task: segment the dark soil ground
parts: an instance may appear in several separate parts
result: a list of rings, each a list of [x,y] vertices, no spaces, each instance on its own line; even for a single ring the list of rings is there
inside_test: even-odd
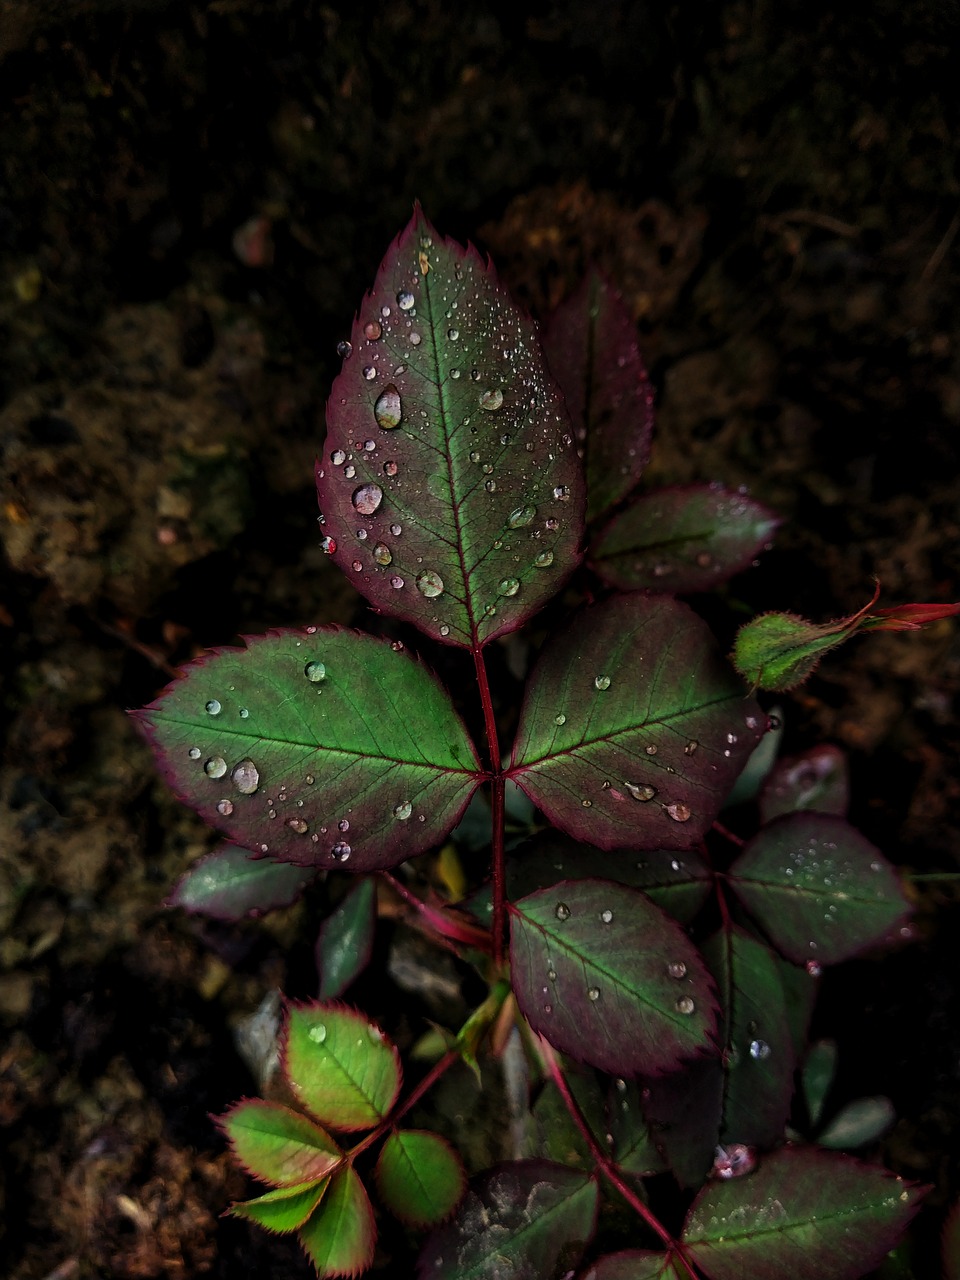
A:
[[[952,0],[827,7],[787,2],[533,4],[509,10],[402,0],[383,6],[288,0],[0,0],[0,629],[3,765],[0,787],[0,1258],[9,1279],[307,1276],[298,1248],[217,1217],[245,1189],[208,1117],[254,1086],[231,1031],[274,987],[311,994],[308,906],[235,929],[199,925],[161,906],[172,881],[214,838],[167,794],[124,711],[152,699],[174,666],[206,646],[283,623],[369,621],[319,550],[312,476],[336,348],[384,250],[418,197],[442,231],[482,243],[520,296],[539,314],[562,297],[591,258],[617,280],[636,317],[659,396],[659,424],[650,484],[697,478],[744,486],[786,517],[774,550],[728,589],[731,609],[789,608],[821,620],[860,608],[879,575],[885,602],[960,599],[959,9]],[[916,636],[879,635],[839,651],[785,707],[788,748],[828,739],[850,752],[854,820],[896,864],[915,871],[960,871],[960,629],[946,621]],[[914,943],[846,967],[827,982],[816,1029],[840,1039],[843,1092],[888,1094],[900,1117],[881,1154],[899,1173],[931,1182],[916,1278],[937,1274],[930,1250],[941,1212],[960,1193],[960,914],[951,883],[918,882]]]

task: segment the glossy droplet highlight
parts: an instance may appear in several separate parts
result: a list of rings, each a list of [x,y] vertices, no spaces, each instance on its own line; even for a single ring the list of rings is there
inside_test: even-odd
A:
[[[537,555],[533,563],[536,568],[546,568],[553,564],[554,558],[554,554],[552,550],[547,549]]]
[[[508,518],[508,524],[510,528],[520,528],[528,526],[536,516],[536,508],[532,506],[526,506],[515,509]]]
[[[595,677],[594,684],[598,691],[604,691],[609,689],[611,684],[611,678],[605,674],[600,674]]]
[[[565,921],[569,918],[571,913],[568,905],[562,902],[556,904],[554,915],[559,921]]]
[[[690,996],[683,996],[677,1000],[675,1006],[678,1012],[685,1015],[689,1015],[693,1013],[695,1009],[695,1002]]]
[[[393,384],[388,384],[375,402],[374,407],[374,414],[378,425],[383,429],[390,430],[399,426],[402,416],[401,399],[397,387]]]
[[[691,810],[687,805],[680,802],[674,802],[665,806],[665,811],[671,819],[677,822],[685,822],[689,820],[691,816]]]
[[[313,1043],[320,1044],[326,1040],[327,1032],[325,1025],[321,1023],[314,1026],[308,1031],[308,1037]]]
[[[603,923],[608,924],[612,922],[613,918],[613,912],[609,909],[605,909],[600,912],[600,919]]]
[[[373,515],[379,507],[383,498],[383,491],[378,485],[370,483],[362,486],[355,490],[352,496],[352,504],[360,515]]]
[[[365,380],[372,381],[376,376],[376,367],[370,365],[363,368],[362,374]]]
[[[218,813],[222,816],[230,816],[234,810],[234,804],[228,799],[222,799],[216,806]]]
[[[553,496],[558,501],[566,502],[570,500],[571,493],[569,486],[565,485],[554,487]]]
[[[348,358],[352,353],[352,344],[348,341],[344,340],[337,343],[336,351],[339,356],[344,359]]]
[[[398,590],[403,588],[404,584],[404,579],[398,575],[394,575],[390,580],[391,587]]]
[[[206,760],[204,764],[204,771],[207,776],[216,779],[223,777],[227,770],[227,765],[225,760],[219,756],[214,756]]]
[[[566,722],[566,717],[563,713],[559,713],[555,716],[554,721],[557,726],[563,726]]]
[[[407,312],[413,309],[415,302],[414,295],[408,291],[400,291],[396,296],[397,304],[401,311]]]
[[[326,669],[323,663],[316,661],[312,661],[307,663],[304,669],[304,673],[308,681],[314,683],[318,683],[322,681],[326,678]]]
[[[363,332],[368,341],[377,341],[381,336],[382,332],[382,328],[379,322],[373,321],[366,323]]]
[[[392,560],[392,554],[389,548],[383,543],[377,543],[373,550],[373,556],[375,561],[382,566],[387,566],[391,564]]]
[[[255,793],[259,787],[260,779],[259,771],[251,759],[245,758],[235,765],[231,773],[231,779],[238,792],[249,795]]]
[[[425,598],[436,598],[444,592],[444,583],[440,576],[431,569],[420,574],[416,580],[416,587]]]
[[[206,712],[212,716],[220,715],[222,708],[221,704],[217,699],[212,699],[206,702],[205,707]]]
[[[498,585],[498,594],[507,597],[513,597],[520,591],[520,581],[514,577],[502,579]]]
[[[488,389],[481,393],[479,400],[480,406],[484,409],[491,412],[499,410],[503,403],[503,392],[499,389]]]
[[[653,799],[656,794],[656,789],[651,786],[643,784],[634,784],[629,782],[625,782],[624,787],[633,798],[642,802],[647,802]]]
[[[763,1040],[755,1039],[750,1042],[749,1049],[750,1058],[759,1061],[765,1060],[771,1054],[771,1049],[769,1044]]]
[[[684,962],[680,961],[667,964],[667,972],[669,977],[678,981],[686,976],[687,968]]]
[[[201,750],[197,747],[191,747],[188,752],[188,757],[193,760],[199,759],[201,755]]]
[[[308,825],[303,819],[294,817],[286,820],[286,824],[290,829],[299,834],[305,834],[308,829]]]
[[[412,804],[408,801],[404,801],[393,807],[393,817],[400,821],[405,821],[409,819],[412,813]]]
[[[591,987],[587,989],[587,997],[593,1002],[599,1001],[600,996],[600,989],[597,987]]]

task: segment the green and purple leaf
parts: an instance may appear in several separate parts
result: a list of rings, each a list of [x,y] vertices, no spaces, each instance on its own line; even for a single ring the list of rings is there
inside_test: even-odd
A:
[[[571,1115],[554,1081],[547,1078],[531,1110],[532,1124],[528,1127],[523,1155],[555,1161],[566,1166],[591,1171],[594,1166],[593,1156],[579,1127]],[[594,1136],[602,1146],[608,1126],[605,1100],[595,1073],[576,1070],[572,1064],[565,1064],[564,1072],[568,1086]]]
[[[660,1172],[666,1167],[664,1157],[657,1149],[649,1123],[643,1109],[640,1085],[635,1081],[617,1077],[610,1085],[608,1100],[609,1129],[613,1142],[613,1151],[618,1167],[622,1170],[644,1176]]]
[[[535,324],[513,302],[491,266],[477,252],[438,235],[417,207],[412,220],[387,252],[372,290],[363,300],[351,334],[352,347],[328,399],[325,454],[317,469],[318,494],[327,534],[325,545],[352,583],[377,609],[414,624],[436,640],[471,648],[517,628],[554,594],[577,563],[583,527],[584,482],[561,392],[547,369]]]
[[[398,1051],[376,1026],[360,1013],[339,1004],[311,1003],[288,1005],[282,1045],[281,1067],[301,1104],[322,1122],[340,1131],[354,1131],[373,1127],[388,1114],[396,1100],[402,1080]]]
[[[587,516],[592,521],[614,507],[634,489],[649,461],[654,420],[654,393],[638,348],[635,324],[619,291],[598,271],[592,267],[576,291],[553,312],[545,326],[543,341],[549,365],[563,391],[577,446],[582,451],[587,483]]]
[[[446,692],[422,665],[382,640],[335,628],[310,628],[249,639],[246,648],[217,650],[189,665],[152,705],[136,714],[174,791],[238,845],[295,865],[361,871],[388,867],[439,843],[454,826],[478,783],[478,762],[474,748]]]
[[[219,1124],[229,1141],[235,1158],[255,1178],[282,1187],[293,1187],[325,1177],[341,1161],[342,1153],[332,1138],[308,1118],[284,1106],[256,1099],[245,1099],[237,1103],[219,1119]]]
[[[373,1260],[377,1234],[373,1210],[360,1178],[351,1166],[346,1166],[331,1178],[329,1189],[316,1210],[300,1229],[300,1240],[316,1270],[318,1277],[355,1277],[369,1268]]]
[[[315,951],[319,980],[319,998],[324,1001],[339,997],[369,963],[375,933],[376,919],[376,887],[372,878],[364,878],[354,886],[321,925]]]
[[[531,1026],[559,1050],[580,1061],[616,1075],[659,1075],[704,1051],[716,1027],[716,1001],[708,969],[680,926],[639,892],[607,880],[565,881],[509,904],[511,977],[517,1003]]]
[[[689,1280],[689,1270],[676,1259],[675,1252],[665,1253],[646,1250],[625,1250],[614,1254],[609,1254],[597,1260],[583,1275],[582,1280]]]
[[[436,1225],[447,1219],[457,1206],[466,1188],[466,1177],[461,1158],[447,1140],[433,1132],[418,1130],[394,1130],[385,1140],[375,1170],[376,1183],[383,1203],[396,1216],[409,1225],[420,1227]]]
[[[315,870],[275,861],[234,846],[223,845],[204,857],[179,880],[167,901],[168,906],[181,908],[192,914],[199,914],[234,923],[246,916],[256,916],[292,904],[315,875]]]
[[[323,1180],[276,1189],[252,1200],[232,1204],[229,1213],[233,1216],[249,1219],[266,1230],[279,1234],[289,1233],[302,1226],[316,1208],[329,1185],[329,1178]]]
[[[646,589],[680,594],[710,590],[746,568],[768,544],[780,521],[771,511],[743,495],[710,484],[665,488],[639,498],[612,519],[591,547],[590,564],[607,584],[623,590]]]
[[[790,1112],[796,1057],[785,1008],[785,998],[780,976],[782,961],[768,947],[736,926],[722,929],[703,944],[702,953],[716,980],[721,1010],[721,1038],[723,1073],[723,1105],[720,1141],[767,1147],[781,1138]]]
[[[842,818],[813,812],[796,812],[779,817],[750,840],[728,874],[731,886],[784,956],[797,963],[837,963],[882,940],[910,911],[894,869],[876,848]]]
[[[527,684],[510,774],[555,825],[578,839],[605,848],[688,849],[700,842],[765,728],[766,718],[719,654],[707,626],[686,606],[672,598],[630,593],[587,608],[545,648]]]
[[[481,1175],[467,1192],[453,1220],[430,1235],[417,1264],[420,1280],[556,1280],[576,1267],[595,1230],[598,1201],[598,1187],[592,1176],[546,1161],[522,1161],[501,1166]]]
[[[752,1176],[709,1184],[692,1203],[681,1237],[694,1261],[713,1280],[740,1280],[747,1274],[754,1280],[796,1280],[800,1276],[816,1276],[818,1280],[855,1280],[873,1270],[897,1241],[918,1208],[922,1192],[883,1169],[813,1148],[785,1148],[766,1156]]]
[[[700,1187],[712,1166],[719,1137],[723,1099],[723,1072],[719,1056],[712,1055],[690,1063],[681,1071],[645,1083],[642,1093],[643,1104],[656,1148],[663,1156],[680,1185],[685,1188]]]
[[[759,794],[759,805],[762,822],[767,823],[784,814],[801,810],[827,813],[842,817],[846,815],[849,803],[849,773],[845,754],[835,746],[823,743],[798,755],[778,761],[767,777]]]

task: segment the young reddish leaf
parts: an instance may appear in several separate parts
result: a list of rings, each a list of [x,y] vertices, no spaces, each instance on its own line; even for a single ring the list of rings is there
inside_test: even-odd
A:
[[[799,755],[779,761],[768,776],[759,795],[760,813],[764,824],[783,814],[803,810],[833,814],[840,817],[845,816],[849,802],[849,777],[846,756],[838,747],[827,744],[814,747]]]
[[[531,1026],[552,1044],[575,1059],[614,1074],[659,1075],[703,1051],[716,1025],[716,1003],[707,968],[682,929],[640,892],[605,880],[564,881],[509,905],[512,983],[518,1004]]]
[[[894,869],[871,843],[841,818],[826,814],[799,812],[779,817],[750,840],[728,874],[732,887],[784,955],[795,962],[836,963],[881,940],[910,910]]]
[[[685,1188],[700,1187],[713,1163],[719,1135],[723,1098],[723,1073],[719,1056],[712,1055],[693,1062],[679,1072],[647,1082],[643,1092],[644,1108],[657,1149],[662,1153],[679,1184]]]
[[[583,610],[569,627],[544,649],[527,685],[510,774],[555,824],[576,838],[609,850],[617,847],[685,849],[696,845],[709,827],[762,732],[766,719],[718,654],[708,628],[686,606],[670,598],[634,594],[614,598]]]
[[[193,663],[152,705],[137,714],[173,788],[205,818],[243,846],[300,866],[331,866],[357,872],[387,867],[437,844],[455,824],[477,784],[477,755],[445,691],[422,665],[381,640],[336,628],[310,628],[249,639],[246,648],[218,650]]]
[[[716,981],[720,999],[723,1076],[723,1105],[720,1141],[766,1147],[780,1139],[790,1112],[796,1056],[785,1009],[785,997],[780,978],[780,959],[765,945],[736,926],[719,930],[701,949]]]
[[[417,1263],[420,1280],[526,1280],[547,1280],[575,1268],[595,1230],[598,1199],[597,1183],[590,1175],[544,1160],[513,1162],[484,1173],[469,1189],[452,1221],[431,1234]]]
[[[578,447],[583,454],[587,483],[587,515],[592,521],[616,505],[633,490],[649,461],[654,418],[654,393],[638,349],[635,324],[618,290],[593,267],[575,292],[555,310],[546,323],[543,342],[548,362],[564,393]]]
[[[269,858],[256,857],[243,849],[223,844],[203,858],[180,879],[167,901],[168,906],[182,908],[190,913],[233,922],[247,915],[260,915],[271,910],[290,905],[315,876],[315,870],[276,862]]]
[[[318,994],[321,1000],[329,1000],[341,995],[368,963],[374,938],[376,921],[376,891],[373,879],[366,878],[357,883],[321,925],[316,947],[316,959],[320,982]]]
[[[767,1155],[751,1176],[711,1183],[698,1195],[688,1214],[682,1237],[693,1260],[713,1280],[741,1280],[746,1274],[757,1280],[795,1280],[799,1276],[816,1276],[818,1280],[853,1280],[871,1271],[895,1243],[918,1208],[922,1192],[880,1168],[818,1149],[788,1147]]]
[[[317,1272],[318,1277],[356,1277],[372,1264],[377,1235],[375,1220],[368,1196],[359,1177],[352,1166],[346,1166],[332,1177],[329,1189],[317,1209],[300,1229],[300,1239]]]
[[[266,1230],[279,1234],[291,1232],[302,1226],[320,1202],[329,1184],[329,1178],[318,1182],[312,1182],[273,1190],[255,1199],[232,1204],[229,1213],[233,1216],[249,1219]]]
[[[459,1155],[446,1139],[433,1132],[418,1130],[393,1131],[385,1141],[375,1169],[375,1177],[382,1200],[394,1215],[412,1226],[424,1227],[442,1222],[451,1214],[463,1195],[466,1185],[466,1175]]]
[[[332,1138],[309,1119],[281,1105],[253,1099],[245,1099],[234,1105],[219,1121],[237,1159],[252,1176],[277,1186],[292,1187],[324,1177],[339,1163],[342,1153]]]
[[[282,1068],[301,1104],[323,1122],[343,1132],[371,1128],[387,1115],[397,1098],[401,1083],[401,1070],[396,1047],[363,1014],[341,1005],[316,1003],[289,1004],[283,1035]]]
[[[584,1273],[582,1280],[689,1280],[689,1270],[677,1261],[675,1253],[665,1253],[646,1250],[626,1250],[613,1254],[609,1254],[599,1259]]]
[[[622,1170],[644,1176],[660,1172],[666,1167],[663,1156],[658,1150],[642,1105],[640,1085],[636,1082],[617,1078],[611,1083],[608,1102],[609,1128],[613,1143],[613,1151],[618,1167]]]
[[[534,324],[512,301],[493,270],[472,247],[466,249],[436,233],[418,207],[409,225],[390,248],[354,323],[351,354],[333,385],[328,405],[325,455],[317,470],[318,494],[328,533],[327,547],[353,584],[380,610],[415,624],[435,639],[470,648],[516,628],[554,594],[577,562],[583,525],[584,483],[562,396],[547,369]]]
[[[683,593],[708,591],[747,567],[766,546],[780,521],[771,511],[743,495],[709,484],[662,489],[639,498],[612,519],[591,548],[591,565],[607,584],[622,589],[648,588],[656,591]]]

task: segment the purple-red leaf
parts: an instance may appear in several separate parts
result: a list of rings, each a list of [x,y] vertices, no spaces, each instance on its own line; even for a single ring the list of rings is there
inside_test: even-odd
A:
[[[688,608],[672,598],[630,594],[585,609],[544,650],[528,682],[510,774],[553,823],[575,837],[606,849],[618,847],[688,849],[702,839],[763,731],[766,718],[719,654],[707,626]]]
[[[218,1120],[230,1143],[235,1157],[254,1177],[275,1185],[290,1187],[323,1178],[339,1163],[342,1153],[330,1136],[310,1119],[281,1105],[255,1099],[239,1101]]]
[[[910,911],[894,868],[870,842],[839,816],[802,811],[784,815],[762,829],[747,845],[729,872],[730,884],[781,952],[796,963],[836,963],[881,940]]]
[[[653,390],[637,346],[635,325],[620,293],[593,267],[576,291],[555,310],[545,325],[544,344],[548,362],[563,391],[578,447],[583,453],[587,484],[587,514],[591,521],[612,508],[635,488],[649,460],[654,417]]]
[[[712,1055],[691,1063],[681,1071],[649,1082],[643,1091],[644,1108],[656,1147],[663,1155],[680,1185],[686,1188],[700,1187],[712,1165],[719,1136],[723,1098],[723,1073],[719,1057]]]
[[[663,592],[690,593],[710,590],[749,565],[767,544],[780,521],[771,511],[741,494],[717,486],[695,485],[662,489],[640,498],[614,517],[591,547],[591,564],[606,583],[623,590],[646,588]]]
[[[778,761],[764,782],[759,797],[761,819],[766,824],[782,814],[803,810],[830,813],[843,818],[846,814],[849,802],[849,779],[846,756],[838,747],[823,743],[798,755]]]
[[[477,783],[478,761],[473,747],[447,693],[420,663],[383,641],[354,632],[314,627],[249,639],[247,648],[218,650],[189,665],[155,702],[137,715],[175,791],[211,823],[225,830],[237,844],[297,865],[364,871],[393,865],[440,842],[457,821]]]
[[[638,891],[604,880],[565,881],[510,904],[511,980],[519,1007],[533,1028],[561,1051],[612,1074],[657,1076],[704,1051],[717,1023],[713,986],[703,961],[679,925]]]
[[[599,1188],[592,1176],[547,1161],[533,1160],[502,1165],[480,1176],[467,1193],[452,1221],[431,1234],[420,1256],[417,1273],[421,1280],[529,1280],[553,1280],[575,1268],[595,1230]]]
[[[179,880],[167,901],[167,906],[184,908],[187,912],[232,922],[291,904],[316,874],[314,870],[255,856],[246,850],[223,844],[202,859]]]
[[[319,996],[321,1000],[329,1000],[341,995],[369,962],[375,932],[376,918],[376,891],[373,879],[366,878],[357,883],[321,925],[315,951],[319,978]]]
[[[437,235],[418,207],[409,225],[390,248],[353,325],[352,349],[328,399],[326,451],[317,471],[318,495],[326,523],[326,546],[351,581],[378,609],[413,623],[435,639],[469,648],[515,629],[553,595],[577,562],[583,525],[584,481],[560,391],[548,372],[534,324],[515,304],[478,252]]]
[[[922,1192],[884,1170],[846,1157],[809,1148],[784,1148],[765,1157],[751,1176],[708,1184],[692,1204],[681,1237],[694,1261],[713,1280],[795,1280],[801,1276],[816,1276],[818,1280],[854,1280],[873,1270],[898,1239],[918,1207]]]
[[[332,1177],[329,1188],[318,1207],[300,1230],[300,1239],[321,1280],[326,1277],[355,1277],[369,1268],[373,1260],[377,1231],[371,1204],[361,1181],[352,1166],[346,1166]]]

